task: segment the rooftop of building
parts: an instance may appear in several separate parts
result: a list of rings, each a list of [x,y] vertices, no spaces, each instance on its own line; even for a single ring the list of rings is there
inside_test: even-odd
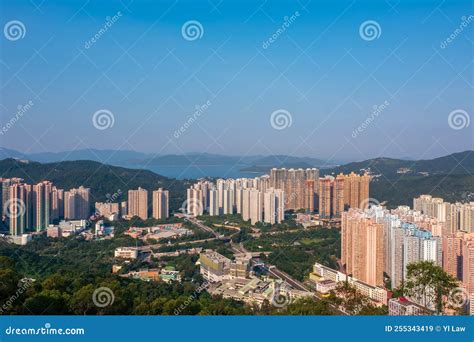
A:
[[[201,255],[203,255],[215,262],[230,262],[230,259],[224,256],[213,250],[208,249],[201,253]]]

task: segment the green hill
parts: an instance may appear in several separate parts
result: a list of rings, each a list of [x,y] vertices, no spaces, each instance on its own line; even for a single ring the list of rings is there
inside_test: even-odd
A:
[[[387,158],[379,158],[371,159],[359,162],[354,162],[333,168],[321,170],[321,174],[343,173],[347,173],[352,171],[356,172],[360,172],[364,170],[370,170],[372,174],[380,174],[389,179],[398,179],[403,175],[410,175],[414,176],[425,175],[435,175],[474,174],[474,151],[465,151],[429,160],[406,160]]]
[[[380,202],[386,202],[389,207],[395,207],[399,205],[413,205],[413,198],[423,194],[430,194],[437,197],[440,197],[449,202],[464,201],[474,201],[474,175],[465,174],[467,175],[439,175],[423,177],[402,177],[397,180],[390,180],[382,178],[375,179],[371,182],[370,189],[370,196]]]
[[[164,188],[170,191],[170,209],[175,210],[179,209],[185,199],[186,189],[189,184],[185,181],[168,178],[147,170],[133,169],[123,168],[86,160],[57,162],[44,164],[36,162],[23,162],[13,159],[5,159],[0,161],[0,177],[18,177],[23,178],[25,182],[33,184],[43,180],[49,180],[59,188],[68,189],[80,186],[82,185],[91,189],[92,202],[106,200],[106,195],[116,193],[120,190],[122,194],[118,200],[126,200],[128,189],[135,189],[139,187],[146,188],[149,192],[149,202],[151,199],[151,191],[155,190],[160,187]]]

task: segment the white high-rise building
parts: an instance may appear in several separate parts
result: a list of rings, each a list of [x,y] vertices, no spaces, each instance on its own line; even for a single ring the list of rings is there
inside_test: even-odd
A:
[[[244,221],[252,221],[252,224],[263,221],[265,215],[265,222],[272,223],[279,223],[284,220],[285,200],[284,190],[271,188],[269,185],[269,176],[263,176],[251,179],[247,178],[231,179],[218,179],[215,184],[211,182],[203,180],[199,181],[187,190],[187,209],[188,213],[194,216],[202,215],[205,212],[212,216],[223,215],[241,214]],[[265,214],[265,196],[267,196],[267,211]],[[207,200],[208,206],[204,206]]]
[[[222,179],[218,179],[216,183],[216,185],[218,193],[218,205],[221,210],[223,207],[223,199],[224,193],[223,195],[225,184],[225,180]]]
[[[454,203],[444,202],[442,198],[434,198],[430,195],[422,195],[414,199],[414,209],[419,211],[428,216],[435,219],[444,224],[444,234],[450,234],[458,232],[456,231],[474,232],[474,202],[466,203]]]
[[[219,215],[218,196],[218,191],[215,189],[211,189],[209,192],[209,215],[212,216],[217,216]]]
[[[264,222],[266,223],[275,224],[276,222],[276,217],[275,217],[277,213],[276,210],[277,210],[276,197],[275,193],[271,191],[269,191],[264,194]]]
[[[223,190],[223,214],[233,214],[234,202],[234,192],[233,190],[229,190],[225,189],[227,190]]]
[[[187,214],[195,217],[203,215],[204,211],[204,207],[203,201],[202,190],[193,188],[189,188],[188,190],[187,188],[187,200],[186,205],[187,203],[186,212]]]
[[[434,261],[437,265],[442,266],[442,239],[439,237],[431,237],[429,238],[422,239],[421,250],[421,259],[424,261]]]
[[[164,190],[161,188],[157,189],[159,190],[153,191],[152,196],[152,200],[153,208],[152,212],[155,219],[164,219],[169,217],[169,192],[168,190]]]
[[[387,246],[389,246],[389,250],[387,254],[387,259],[389,259],[389,267],[387,270],[387,274],[389,274],[391,279],[392,284],[392,288],[396,288],[400,285],[404,278],[404,266],[403,262],[404,254],[404,243],[405,231],[400,227],[396,227],[391,230],[391,243]]]
[[[403,245],[404,247],[403,259],[404,279],[406,279],[407,275],[407,265],[416,262],[420,261],[420,252],[421,248],[420,243],[420,238],[415,236],[405,236]]]
[[[256,189],[252,189],[251,191],[250,189],[250,220],[252,225],[254,225],[258,222],[262,221],[262,193]]]
[[[422,261],[434,261],[437,265],[442,266],[442,245],[440,237],[433,237],[430,232],[426,232],[415,228],[415,230],[407,230],[405,234],[411,234],[404,237],[403,250],[404,248],[403,258],[404,278],[406,278],[407,272],[407,266],[411,263]]]
[[[243,196],[242,195],[243,189],[239,188],[237,188],[235,192],[235,197],[236,213],[238,214],[242,214],[242,207],[243,205],[242,200]]]
[[[279,223],[284,219],[284,196],[282,190],[276,190],[271,188],[264,193],[264,222],[272,224]]]
[[[242,218],[244,221],[248,221],[250,218],[250,189],[243,189],[242,192]]]

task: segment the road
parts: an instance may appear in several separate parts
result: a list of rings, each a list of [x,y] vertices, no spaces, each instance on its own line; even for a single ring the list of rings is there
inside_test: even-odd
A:
[[[311,294],[320,300],[325,299],[315,291],[309,289],[299,281],[277,268],[276,266],[267,264],[268,265],[262,265],[265,270],[267,270],[268,274],[273,277],[278,278],[285,281],[296,290],[307,292]],[[196,219],[190,217],[185,219],[205,232],[210,233],[215,237],[206,239],[180,242],[173,245],[195,244],[224,238],[224,236]],[[250,254],[254,257],[258,257],[261,253],[253,252],[249,252],[243,245],[243,243],[235,244],[230,238],[230,246],[234,254]],[[156,244],[154,245],[150,245],[138,247],[139,251],[148,250],[168,245],[166,244]],[[329,305],[341,315],[347,315],[349,314],[341,310],[341,309],[332,304]],[[232,234],[229,238],[233,236],[239,232],[241,228],[231,227],[236,229],[236,233]],[[170,255],[177,252],[170,252],[166,253],[158,253],[161,254],[168,254]],[[281,232],[270,232],[270,236]],[[252,259],[252,264],[256,264],[256,261]],[[280,233],[291,232],[292,230],[288,231],[283,231]],[[254,233],[250,234],[254,236]]]
[[[211,241],[218,239],[216,238],[207,238],[209,239],[194,240],[190,241],[186,241],[175,243],[173,243],[173,246],[176,246],[190,244],[194,244]],[[157,244],[141,246],[140,246],[136,248],[140,251],[144,251],[148,250],[155,249],[165,246],[169,246],[168,245],[167,243],[163,243],[161,244]]]
[[[302,283],[296,280],[284,272],[280,270],[274,265],[270,265],[267,267],[265,266],[271,276],[284,280],[294,288],[298,290],[312,293],[314,296],[320,300],[325,299],[315,291],[312,291],[304,286]],[[341,315],[347,315],[349,314],[343,311],[335,305],[331,304],[329,306]]]
[[[212,234],[217,238],[218,238],[222,235],[215,231],[211,228],[201,223],[201,222],[194,218],[193,218],[190,217],[185,219],[187,220],[204,231]]]
[[[274,277],[284,280],[294,288],[301,291],[312,292],[312,291],[307,288],[300,282],[296,280],[287,274],[279,270],[276,266],[272,265],[270,265],[267,269],[269,274]]]

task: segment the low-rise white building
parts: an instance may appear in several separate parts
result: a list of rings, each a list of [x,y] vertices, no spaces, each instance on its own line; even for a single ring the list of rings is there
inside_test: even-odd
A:
[[[309,278],[316,283],[317,290],[322,293],[328,293],[331,289],[331,286],[333,290],[338,282],[348,281],[353,286],[362,294],[379,303],[387,304],[388,293],[385,288],[378,286],[373,286],[363,282],[353,277],[348,276],[343,273],[318,263],[315,263],[313,267],[313,272],[311,273]],[[332,281],[334,284],[327,282],[327,280]]]
[[[120,247],[115,249],[114,255],[116,258],[131,259],[136,259],[138,256],[138,251],[136,248],[130,247]]]
[[[332,280],[328,279],[323,279],[323,280],[316,282],[316,290],[319,292],[323,294],[327,294],[328,293],[332,290],[334,290],[336,286],[336,282]]]
[[[393,298],[389,300],[388,305],[389,311],[389,315],[394,316],[406,316],[429,315],[430,311],[424,307],[409,300],[403,297],[398,298]]]

